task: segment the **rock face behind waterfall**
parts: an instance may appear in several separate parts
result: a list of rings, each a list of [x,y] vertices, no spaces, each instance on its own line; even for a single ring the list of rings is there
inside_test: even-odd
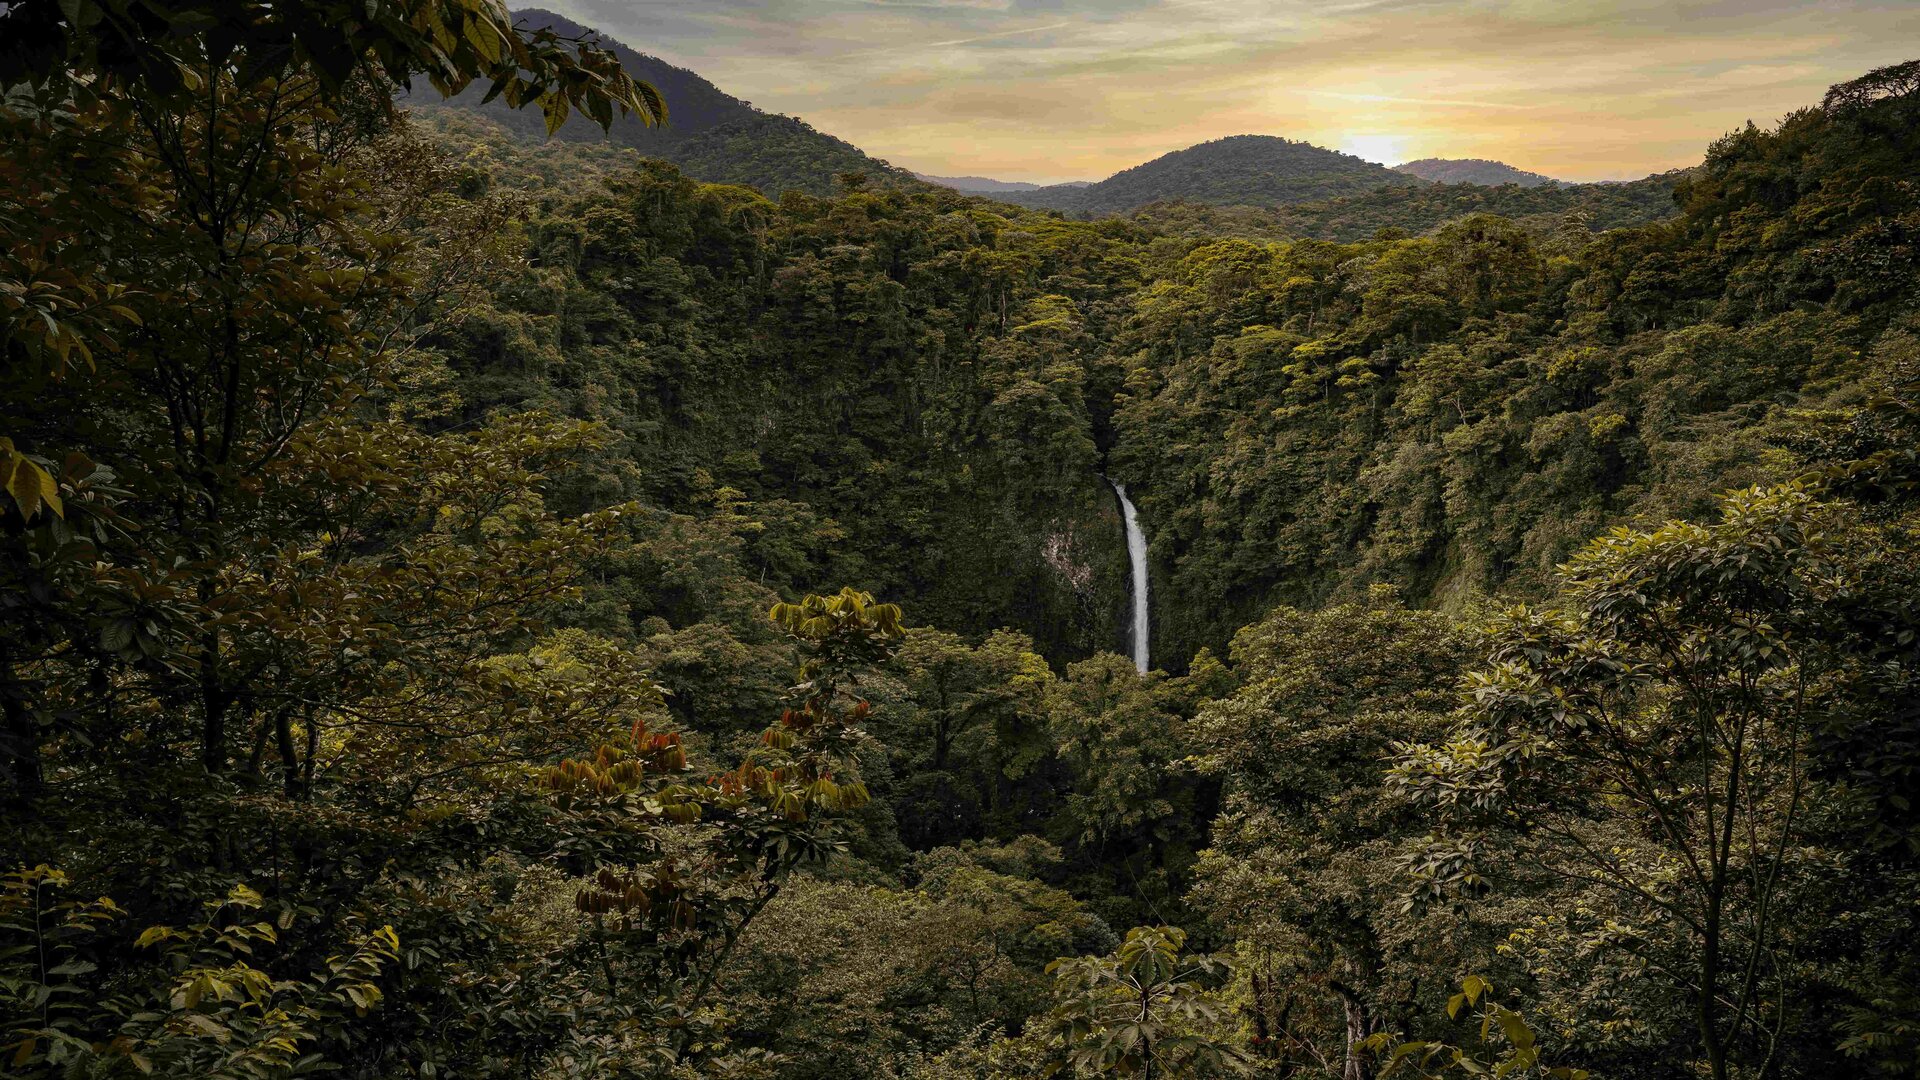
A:
[[[1071,496],[1043,505],[996,503],[990,499],[941,507],[958,519],[963,508],[973,512],[965,527],[973,542],[952,545],[948,552],[950,581],[971,582],[971,592],[935,590],[936,597],[955,610],[971,594],[980,620],[971,624],[948,618],[974,635],[1003,627],[1017,628],[1030,634],[1055,663],[1075,662],[1101,652],[1126,651],[1130,616],[1129,565],[1122,514],[1111,489],[1098,473],[1088,470],[1071,488]],[[997,597],[981,594],[977,582],[998,579],[1006,587]]]

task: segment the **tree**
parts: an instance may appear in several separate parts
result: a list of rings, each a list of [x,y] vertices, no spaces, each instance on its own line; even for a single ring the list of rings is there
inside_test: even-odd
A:
[[[894,757],[896,814],[901,820],[904,841],[921,850],[1018,829],[1043,808],[1034,804],[1043,795],[1032,777],[1052,754],[1047,724],[1046,695],[1056,679],[1027,636],[1002,629],[974,647],[952,633],[917,628],[909,631],[902,648],[890,667],[904,682],[905,697],[894,705],[880,733]]]
[[[1071,895],[1032,878],[1059,854],[1029,837],[1015,845],[937,849],[916,858],[914,887],[829,880],[832,874],[801,873],[756,920],[732,970],[723,979],[717,1005],[733,1019],[732,1041],[782,1054],[781,1076],[797,1080],[854,1075],[916,1075],[912,1066],[957,1046],[1039,1026],[1032,1020],[1049,1005],[1044,963],[1065,952],[1110,950],[1118,941],[1103,923],[1084,912]]]
[[[99,630],[100,652],[153,654],[176,633],[168,666],[196,687],[202,759],[211,772],[229,767],[229,713],[245,691],[233,681],[218,609],[227,598],[217,576],[151,569],[231,561],[273,508],[262,503],[263,479],[317,420],[339,417],[392,373],[408,328],[431,310],[446,286],[404,238],[402,224],[420,194],[378,167],[404,140],[377,139],[391,108],[390,82],[423,70],[445,92],[484,76],[513,102],[539,100],[554,124],[575,106],[610,124],[613,108],[662,117],[657,95],[627,78],[603,51],[583,42],[570,54],[550,35],[523,42],[497,2],[472,2],[314,5],[194,3],[159,9],[135,2],[11,4],[0,16],[0,81],[14,87],[0,113],[9,149],[0,219],[12,226],[0,255],[0,345],[13,372],[0,411],[8,432],[0,461],[12,498],[4,579],[38,601],[3,613],[27,648],[0,653],[0,700],[7,702],[7,756],[32,762],[47,711],[17,674],[19,663],[68,648],[96,630],[71,619],[72,608],[117,603],[111,592],[134,593],[144,634]],[[124,521],[111,535],[125,541],[132,526],[165,523],[146,543],[103,552],[110,530],[63,522],[70,495],[95,504],[83,525],[110,511]],[[88,562],[119,566],[118,583],[89,580]],[[128,497],[103,500],[116,482]]]
[[[174,287],[201,285],[215,325],[206,387],[194,387],[189,365],[168,371],[178,394],[212,406],[181,421],[197,429],[195,449],[224,467],[233,458],[241,401],[268,366],[241,354],[247,336],[236,314],[270,293],[248,293],[243,277],[290,266],[261,257],[321,235],[344,208],[326,199],[294,209],[288,172],[313,167],[299,155],[324,154],[313,108],[391,109],[384,87],[422,72],[445,95],[483,77],[510,104],[539,103],[551,132],[578,108],[608,127],[616,110],[651,124],[665,121],[665,104],[654,89],[627,76],[610,53],[587,41],[564,42],[547,29],[522,36],[497,0],[279,4],[206,0],[157,7],[132,0],[25,0],[0,11],[0,85],[11,87],[4,111],[10,143],[45,144],[64,167],[25,175],[0,212],[58,208],[61,230],[8,229],[14,241],[0,257],[0,343],[8,360],[53,379],[119,351],[119,335],[146,325],[140,308],[126,303],[129,279],[145,283],[152,268],[126,262],[177,245],[188,280]],[[62,516],[61,483],[45,458],[11,434],[0,448],[0,477],[22,518]],[[280,360],[323,359],[348,327],[334,319],[299,322],[322,332],[276,346]],[[111,236],[152,222],[162,228],[145,246],[92,244],[75,251],[56,238],[97,230]],[[63,168],[78,157],[94,163],[82,173]],[[362,282],[375,295],[385,286],[377,273]],[[161,295],[159,311],[185,297]],[[86,256],[107,257],[118,265],[89,264]]]
[[[1911,95],[1920,92],[1920,61],[1909,61],[1874,69],[1865,75],[1830,88],[1823,99],[1821,108],[1831,112],[1858,109],[1879,100]]]
[[[366,1014],[382,997],[376,981],[396,956],[398,943],[391,926],[365,932],[347,953],[328,957],[322,969],[305,976],[285,971],[285,962],[272,954],[299,913],[286,905],[273,912],[258,891],[237,885],[226,897],[204,903],[200,922],[178,928],[159,924],[142,930],[133,947],[155,958],[141,965],[149,982],[93,995],[76,981],[98,969],[86,950],[127,913],[107,897],[81,902],[60,897],[73,884],[66,873],[43,865],[9,872],[0,886],[0,1032],[11,1071],[21,1077],[70,1076],[87,1069],[125,1076],[124,1065],[138,1073],[246,1080],[293,1074],[325,1027]]]
[[[1492,1060],[1463,1047],[1440,1041],[1399,1041],[1385,1031],[1369,1037],[1366,1049],[1386,1055],[1381,1072],[1382,1080],[1411,1075],[1423,1080],[1447,1080],[1451,1077],[1537,1077],[1541,1080],[1587,1080],[1589,1073],[1583,1069],[1543,1064],[1539,1038],[1521,1014],[1499,1003],[1492,994],[1492,986],[1480,976],[1467,976],[1447,1004],[1447,1019],[1459,1021],[1464,1010],[1467,1020],[1478,1020],[1477,1040]]]
[[[1110,956],[1061,958],[1049,965],[1058,1002],[1050,1014],[1054,1042],[1076,1075],[1181,1078],[1240,1074],[1247,1071],[1244,1054],[1218,1031],[1224,1012],[1206,991],[1206,980],[1219,976],[1224,967],[1211,959],[1182,954],[1186,932],[1172,927],[1137,927],[1129,931],[1120,948]]]
[[[1408,861],[1419,887],[1410,904],[1468,893],[1539,871],[1592,902],[1567,918],[1600,920],[1571,929],[1596,947],[1654,978],[1685,1006],[1708,1074],[1723,1079],[1743,1065],[1764,1075],[1778,1064],[1798,996],[1791,951],[1804,930],[1785,919],[1793,896],[1817,884],[1820,856],[1808,848],[1813,759],[1823,730],[1876,701],[1872,642],[1860,640],[1845,614],[1876,587],[1854,570],[1850,538],[1836,510],[1798,486],[1729,493],[1716,525],[1673,523],[1646,532],[1622,528],[1596,541],[1565,567],[1559,610],[1514,609],[1494,624],[1488,667],[1472,674],[1463,716],[1446,742],[1404,746],[1390,776],[1395,787],[1436,814],[1441,831],[1432,846]]]
[[[1114,890],[1111,906],[1098,909],[1114,924],[1135,911],[1159,912],[1179,899],[1200,842],[1213,791],[1193,770],[1187,720],[1207,687],[1217,684],[1223,674],[1218,661],[1203,653],[1189,675],[1171,679],[1157,672],[1142,676],[1127,658],[1105,652],[1075,664],[1051,688],[1048,705],[1056,753],[1067,771],[1068,794],[1051,827],[1056,838],[1078,854],[1083,877],[1076,882],[1088,892]]]
[[[793,704],[763,734],[758,748],[734,769],[690,783],[690,764],[678,733],[658,733],[637,719],[626,739],[601,745],[590,758],[563,760],[545,771],[542,782],[572,819],[579,850],[594,863],[574,899],[579,912],[591,918],[604,999],[619,1053],[671,1064],[722,1049],[703,1011],[743,936],[800,865],[821,862],[837,851],[832,816],[865,804],[867,787],[849,770],[871,706],[852,692],[863,672],[888,660],[902,634],[899,608],[846,588],[833,597],[815,595],[773,607],[770,618],[802,647]]]
[[[515,842],[475,849],[469,826],[527,840],[542,833],[524,770],[591,747],[658,697],[632,659],[583,634],[547,636],[543,622],[576,597],[583,574],[618,531],[619,511],[555,514],[544,504],[551,465],[596,443],[593,426],[523,414],[434,433],[396,418],[436,366],[416,349],[422,328],[470,298],[510,214],[500,201],[447,199],[450,168],[395,121],[392,88],[421,72],[443,89],[485,77],[511,102],[539,101],[555,123],[575,107],[608,123],[618,107],[658,118],[660,103],[590,44],[519,38],[497,2],[404,4],[16,3],[0,13],[0,232],[0,347],[9,376],[0,392],[8,496],[0,505],[0,753],[6,767],[7,860],[50,864],[125,904],[138,925],[187,928],[144,937],[75,936],[73,964],[31,981],[81,1007],[69,1018],[111,1069],[150,1064],[177,1074],[275,1076],[361,1053],[377,1059],[406,1045],[462,988],[399,973],[524,949],[528,936],[460,937],[461,916],[487,902],[447,902]],[[416,1013],[344,1024],[379,999],[375,980],[408,979]],[[449,916],[404,945],[386,922],[414,931],[432,907]],[[16,1064],[55,1069],[32,1039]],[[444,1045],[407,1047],[429,1069]]]
[[[520,33],[499,0],[326,0],[290,5],[251,0],[177,0],[162,8],[131,0],[20,0],[0,14],[0,85],[26,85],[89,97],[96,94],[163,101],[210,86],[213,72],[228,71],[242,88],[280,80],[292,73],[312,73],[334,94],[360,75],[406,82],[420,73],[443,95],[451,96],[478,78],[491,82],[488,99],[502,95],[509,105],[539,104],[551,133],[577,108],[607,128],[616,109],[650,124],[664,122],[667,108],[655,89],[622,73],[615,56],[591,41],[567,41],[549,30]]]
[[[1381,769],[1394,744],[1444,732],[1456,682],[1468,660],[1468,636],[1447,615],[1406,609],[1390,586],[1374,586],[1364,604],[1340,604],[1312,613],[1280,608],[1236,634],[1233,653],[1238,690],[1202,706],[1192,724],[1203,772],[1221,778],[1226,798],[1195,872],[1194,900],[1238,941],[1252,998],[1249,1008],[1260,1051],[1281,1065],[1335,1062],[1348,1080],[1364,1080],[1370,1065],[1364,1041],[1410,1009],[1424,976],[1458,946],[1462,928],[1415,927],[1398,906],[1405,886],[1392,867],[1393,854],[1422,824],[1387,792]]]

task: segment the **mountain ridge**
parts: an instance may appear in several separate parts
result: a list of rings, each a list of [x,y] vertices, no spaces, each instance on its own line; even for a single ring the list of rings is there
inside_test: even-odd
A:
[[[689,175],[702,181],[748,185],[775,199],[789,189],[821,196],[833,194],[840,174],[862,172],[886,185],[919,184],[912,175],[794,117],[764,111],[726,92],[699,74],[638,50],[608,35],[544,8],[515,9],[515,25],[525,30],[549,29],[565,37],[595,40],[615,54],[629,74],[656,87],[667,101],[667,123],[651,128],[633,117],[618,117],[606,132],[583,115],[571,116],[551,138],[572,142],[611,142],[675,164]],[[538,110],[514,110],[498,99],[485,103],[483,87],[474,86],[442,102],[433,95],[412,95],[405,102],[416,110],[454,109],[483,115],[524,140],[544,141],[548,136]]]
[[[966,192],[993,193],[1012,191],[1031,191],[1040,189],[1043,185],[1029,182],[1013,181],[1003,181],[987,177],[974,175],[958,176],[941,176],[915,172],[915,177],[923,181]]]
[[[1021,181],[1006,181],[978,175],[950,176],[939,176],[915,171],[912,175],[919,180],[971,194],[991,195],[1006,192],[1023,192],[1036,191],[1046,188],[1082,188],[1092,186],[1093,181],[1068,181],[1050,185]]]

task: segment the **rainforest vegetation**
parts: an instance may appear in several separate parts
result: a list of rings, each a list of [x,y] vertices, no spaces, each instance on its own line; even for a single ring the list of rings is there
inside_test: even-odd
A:
[[[1626,183],[1565,186],[1482,185],[1469,183],[1383,186],[1364,193],[1270,207],[1198,203],[1184,197],[1153,201],[1130,211],[1128,216],[1151,222],[1158,230],[1213,238],[1238,237],[1266,240],[1322,239],[1348,243],[1375,239],[1385,230],[1399,237],[1424,235],[1460,219],[1482,214],[1503,217],[1537,233],[1580,226],[1595,231],[1658,223],[1676,216],[1674,192],[1684,173],[1657,175]]]
[[[998,1078],[1089,1076],[1762,1078],[1920,1075],[1920,684],[1920,62],[1868,73],[1771,128],[1731,132],[1628,228],[1554,202],[1499,218],[1480,203],[1332,233],[1195,206],[1081,220],[849,169],[816,194],[698,182],[629,145],[527,140],[478,109],[408,110],[406,100],[491,92],[549,129],[658,121],[677,104],[568,32],[522,28],[488,1],[24,0],[0,22],[0,1071],[11,1077]],[[1127,485],[1150,541],[1152,671],[1128,660],[1129,560],[1109,477]],[[1455,186],[1406,187],[1387,199],[1452,199]]]

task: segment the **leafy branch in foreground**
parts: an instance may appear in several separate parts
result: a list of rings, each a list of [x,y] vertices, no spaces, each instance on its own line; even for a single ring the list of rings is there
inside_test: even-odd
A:
[[[1221,1030],[1226,1013],[1207,988],[1226,974],[1225,965],[1208,957],[1183,954],[1187,933],[1174,927],[1135,927],[1112,955],[1061,958],[1047,966],[1054,978],[1057,1004],[1049,1015],[1053,1042],[1064,1054],[1051,1071],[1069,1068],[1078,1076],[1193,1077],[1241,1074],[1249,1070],[1246,1056]]]
[[[1424,1080],[1449,1080],[1468,1077],[1533,1078],[1540,1080],[1588,1080],[1588,1070],[1543,1064],[1537,1036],[1519,1012],[1501,1005],[1492,995],[1492,985],[1479,976],[1466,976],[1459,992],[1450,997],[1446,1008],[1449,1020],[1460,1020],[1463,1010],[1477,1010],[1479,1053],[1443,1041],[1402,1041],[1392,1032],[1377,1032],[1364,1041],[1367,1049],[1385,1056],[1380,1073],[1381,1080],[1411,1076]]]
[[[1851,534],[1835,510],[1800,486],[1737,491],[1722,498],[1722,521],[1711,525],[1672,522],[1651,531],[1620,529],[1594,542],[1564,568],[1561,608],[1510,611],[1493,627],[1489,667],[1468,677],[1468,702],[1451,737],[1436,745],[1402,745],[1391,784],[1439,818],[1440,831],[1405,860],[1417,883],[1410,906],[1458,897],[1503,884],[1589,898],[1554,915],[1577,935],[1670,991],[1692,1020],[1709,1075],[1719,1080],[1746,1063],[1765,1072],[1776,1056],[1798,995],[1792,993],[1795,941],[1807,930],[1788,915],[1816,882],[1824,861],[1811,843],[1810,816],[1845,810],[1847,793],[1818,786],[1814,772],[1823,737],[1874,714],[1892,668],[1878,661],[1881,633],[1867,615],[1893,602],[1875,598],[1885,584],[1860,571],[1876,548],[1870,533]]]
[[[16,0],[0,16],[0,85],[26,84],[89,98],[105,95],[164,96],[203,89],[221,71],[245,86],[281,79],[291,72],[312,71],[335,93],[359,75],[406,82],[420,73],[442,94],[453,95],[477,80],[489,82],[488,100],[501,95],[510,105],[539,104],[551,133],[575,110],[582,111],[607,128],[616,110],[651,125],[666,121],[666,104],[654,88],[627,75],[611,52],[592,40],[569,40],[547,29],[522,32],[500,0],[309,0],[295,5],[252,0],[178,0],[162,5],[136,0]]]
[[[753,920],[778,896],[797,866],[822,861],[839,850],[833,817],[865,806],[870,797],[850,759],[872,707],[849,692],[863,667],[885,663],[902,637],[899,608],[850,589],[832,597],[813,596],[772,608],[771,620],[791,635],[801,651],[795,707],[785,710],[736,768],[697,780],[679,734],[651,731],[644,717],[635,721],[625,740],[601,745],[590,758],[563,760],[545,771],[540,782],[571,821],[582,850],[597,864],[575,895],[575,908],[592,923],[589,935],[603,994],[614,1020],[608,1049],[625,1058],[651,1060],[661,1067],[691,1060],[719,1059],[725,1044],[719,1020],[706,1011],[711,994]]]
[[[181,928],[153,925],[138,935],[133,948],[150,951],[159,970],[142,990],[116,990],[82,954],[127,913],[107,897],[82,902],[58,897],[71,883],[66,873],[43,865],[11,871],[0,886],[0,1038],[10,1074],[23,1077],[75,1075],[78,1070],[128,1064],[143,1075],[203,1077],[209,1080],[253,1080],[288,1075],[313,1062],[304,1052],[323,1032],[374,1008],[383,996],[376,982],[400,949],[394,930],[385,926],[362,935],[349,953],[326,957],[320,969],[304,977],[275,976],[264,956],[307,910],[270,903],[251,887],[235,886],[224,899],[203,902],[204,920]]]

